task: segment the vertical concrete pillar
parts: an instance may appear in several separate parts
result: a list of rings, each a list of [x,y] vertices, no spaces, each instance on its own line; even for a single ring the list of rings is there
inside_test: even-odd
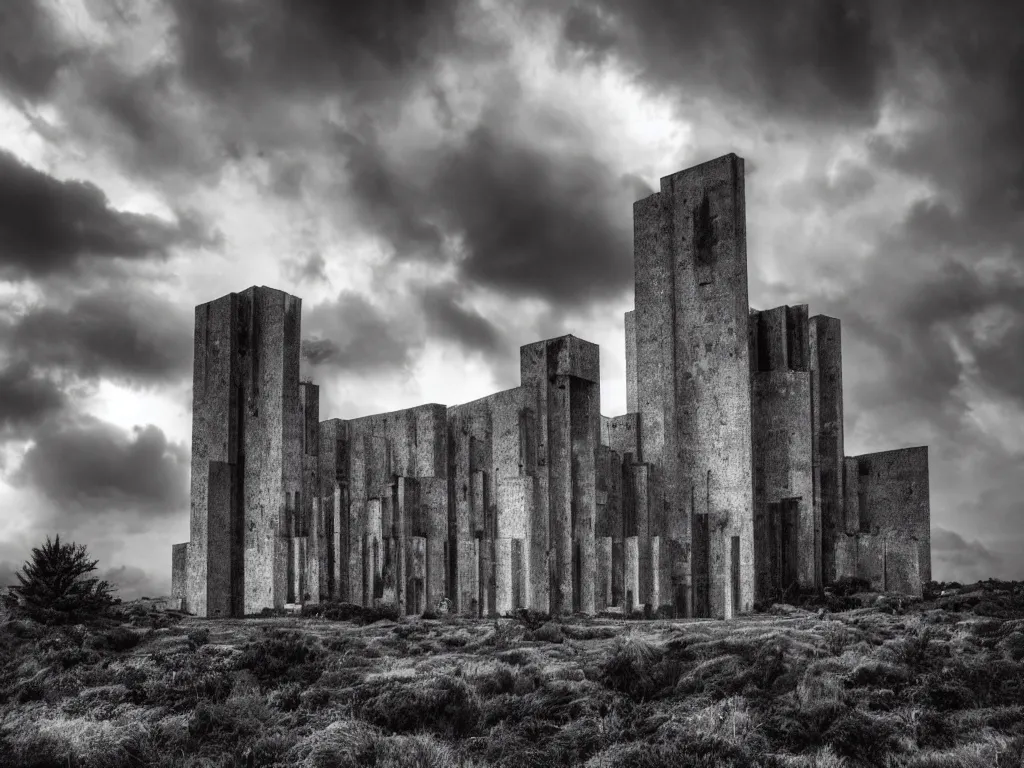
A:
[[[494,539],[484,538],[479,540],[479,572],[480,592],[478,600],[481,616],[490,616],[494,612],[496,599],[495,590],[495,568],[494,557],[495,543]]]
[[[652,606],[652,610],[657,611],[661,604],[660,583],[661,559],[661,540],[659,536],[652,536],[650,539],[650,552],[649,559],[652,585],[649,598],[646,602]]]
[[[409,576],[406,582],[406,599],[407,613],[417,615],[421,614],[427,609],[426,594],[427,560],[427,538],[419,536],[414,536],[409,538]]]
[[[595,601],[595,609],[598,613],[613,605],[613,540],[611,536],[604,536],[597,540],[596,562],[597,580],[597,585]]]
[[[461,539],[457,541],[458,557],[458,573],[459,583],[455,602],[457,611],[462,614],[469,615],[480,615],[480,567],[479,539]]]
[[[611,562],[612,568],[611,581],[612,599],[611,605],[620,607],[625,605],[625,561],[624,542],[622,538],[612,538],[612,545]]]
[[[822,583],[829,584],[838,579],[834,555],[838,536],[846,531],[844,508],[844,435],[843,431],[844,411],[842,374],[841,323],[835,318],[820,315],[809,318],[809,348],[812,400],[812,422],[815,498],[821,525],[821,555]]]
[[[419,479],[420,500],[426,522],[427,572],[426,599],[430,607],[434,607],[447,593],[447,578],[448,566],[445,554],[445,545],[448,540],[448,483],[446,477],[424,477]]]
[[[685,552],[673,544],[691,541],[691,495],[702,495],[704,510],[724,515],[728,534],[741,536],[740,587],[744,609],[753,603],[753,482],[752,477],[749,337],[743,160],[731,154],[661,179],[661,191],[634,204],[634,245],[636,280],[637,369],[644,386],[638,393],[644,460],[652,464],[652,531],[667,538],[670,552]],[[716,578],[708,610],[724,616],[724,580]]]
[[[624,567],[625,575],[624,582],[625,599],[624,603],[627,611],[637,609],[641,605],[636,597],[640,594],[639,563],[639,552],[638,537],[632,536],[625,539],[624,558]]]
[[[189,542],[172,545],[172,578],[171,597],[181,600],[181,610],[192,612],[188,605],[187,583],[188,573],[188,558]]]
[[[512,611],[513,603],[512,540],[508,538],[499,538],[494,541],[495,554],[494,561],[495,610],[497,614],[503,615]]]

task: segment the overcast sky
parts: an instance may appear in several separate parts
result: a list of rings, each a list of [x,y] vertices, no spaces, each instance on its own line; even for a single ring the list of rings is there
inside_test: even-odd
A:
[[[593,0],[578,5],[544,0],[394,0],[354,3],[307,0],[22,0],[0,3],[0,584],[13,583],[13,572],[49,534],[85,544],[124,598],[169,592],[171,543],[188,540],[193,307],[254,284],[274,286],[303,298],[304,372],[321,385],[321,418],[352,417],[433,402],[457,404],[518,384],[518,345],[568,332],[601,345],[603,414],[625,412],[623,312],[633,307],[631,203],[657,189],[659,177],[732,151],[746,159],[750,302],[757,309],[800,303],[843,320],[846,454],[930,445],[933,572],[937,580],[1024,577],[1024,4],[994,2]]]

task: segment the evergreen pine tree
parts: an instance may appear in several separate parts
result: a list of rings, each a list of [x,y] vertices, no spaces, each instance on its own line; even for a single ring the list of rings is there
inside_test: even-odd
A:
[[[49,538],[41,548],[33,548],[31,558],[16,575],[21,585],[9,587],[8,594],[2,596],[3,603],[9,614],[32,619],[48,624],[74,623],[80,620],[96,617],[118,601],[111,594],[112,587],[108,582],[85,576],[96,569],[97,561],[88,559],[85,545],[60,544],[59,534],[52,543]]]

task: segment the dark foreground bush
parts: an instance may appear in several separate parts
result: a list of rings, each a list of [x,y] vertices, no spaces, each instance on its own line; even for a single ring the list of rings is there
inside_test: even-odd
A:
[[[319,663],[323,657],[323,649],[318,639],[314,636],[306,635],[293,631],[275,629],[270,631],[263,637],[246,645],[238,662],[238,668],[252,671],[260,683],[265,686],[287,681],[302,682],[311,685],[323,672]]]
[[[439,676],[410,682],[394,680],[364,684],[356,696],[360,703],[357,709],[360,717],[373,724],[394,732],[407,733],[426,730],[448,738],[459,738],[474,735],[481,720],[481,708],[476,694],[462,677]]]

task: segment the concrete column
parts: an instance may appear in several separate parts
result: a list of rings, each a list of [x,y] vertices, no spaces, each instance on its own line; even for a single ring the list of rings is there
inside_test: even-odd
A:
[[[631,608],[635,610],[642,605],[637,598],[640,593],[639,564],[639,554],[638,537],[633,536],[625,538],[624,555],[624,606],[628,612]],[[630,595],[632,595],[632,605],[630,605]]]
[[[427,607],[426,597],[427,569],[427,541],[425,537],[414,536],[409,539],[408,571],[409,575],[405,585],[407,613],[413,615],[423,614]]]
[[[613,549],[613,539],[609,535],[601,538],[597,541],[596,561],[597,585],[595,604],[595,610],[599,612],[604,610],[613,605],[612,588],[613,579],[612,575]]]
[[[458,556],[458,589],[455,601],[456,609],[460,614],[479,615],[480,573],[479,565],[480,559],[478,539],[464,539],[457,542]]]
[[[511,611],[513,606],[512,540],[508,538],[499,538],[494,541],[495,551],[494,566],[495,610],[499,615],[503,615]]]
[[[489,538],[479,539],[479,574],[480,590],[479,601],[481,616],[486,617],[491,615],[495,608],[495,602],[494,547],[494,540]]]
[[[625,589],[624,576],[625,572],[624,557],[624,544],[622,538],[613,538],[611,548],[611,605],[620,606],[625,606]]]

